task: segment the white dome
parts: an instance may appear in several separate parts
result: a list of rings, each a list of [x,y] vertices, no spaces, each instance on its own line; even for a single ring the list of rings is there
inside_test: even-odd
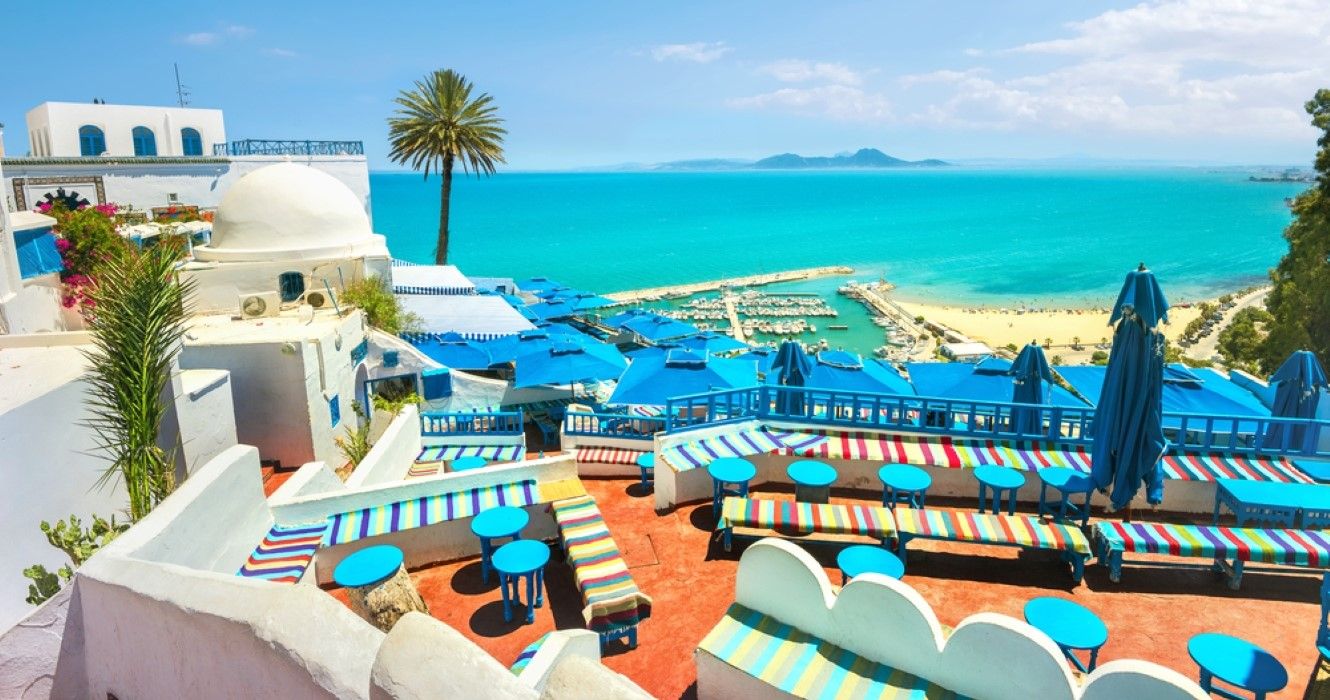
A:
[[[357,196],[344,184],[329,174],[308,166],[292,163],[279,163],[258,169],[240,178],[223,197],[215,216],[210,244],[195,249],[196,259],[219,261],[253,261],[355,257],[384,249],[383,239],[372,232],[368,218]]]

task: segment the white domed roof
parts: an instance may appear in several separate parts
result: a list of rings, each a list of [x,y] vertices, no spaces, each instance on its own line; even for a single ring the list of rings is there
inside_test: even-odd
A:
[[[258,169],[241,177],[224,196],[216,211],[210,245],[197,247],[194,254],[199,260],[240,261],[352,257],[365,254],[365,247],[383,248],[382,237],[375,235],[358,197],[344,184],[329,174],[308,166],[292,163],[279,163]]]

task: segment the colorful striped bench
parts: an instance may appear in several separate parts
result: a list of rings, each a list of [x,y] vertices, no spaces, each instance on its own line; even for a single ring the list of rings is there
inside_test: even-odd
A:
[[[1208,558],[1213,560],[1213,568],[1225,574],[1230,588],[1237,590],[1240,586],[1244,563],[1248,561],[1325,569],[1330,567],[1330,531],[1285,529],[1248,528],[1111,521],[1100,521],[1093,526],[1099,561],[1109,565],[1111,582],[1120,582],[1124,552],[1160,554],[1182,557]]]
[[[510,667],[510,671],[515,675],[521,675],[522,672],[536,655],[539,650],[549,637],[551,633],[545,633],[522,650],[514,662]]]
[[[327,521],[315,524],[294,526],[274,525],[238,571],[237,576],[263,579],[275,582],[296,583],[300,580],[320,545],[328,526]]]
[[[651,615],[652,600],[638,589],[619,551],[593,498],[589,494],[552,502],[550,506],[559,529],[562,543],[584,602],[583,615],[589,629],[599,633],[602,645],[613,639],[627,637],[630,648],[637,645],[637,624]]]
[[[416,459],[416,463],[424,463],[444,461],[451,461],[464,457],[480,457],[492,462],[503,462],[520,461],[525,456],[525,447],[520,445],[435,445],[424,447]]]
[[[949,700],[961,696],[913,675],[867,659],[798,630],[771,617],[735,603],[697,647],[724,663],[795,697],[834,700],[865,698]]]
[[[723,502],[721,515],[715,528],[721,532],[725,550],[730,552],[734,528],[793,531],[829,535],[859,535],[879,540],[884,544],[896,536],[896,524],[891,511],[885,507],[874,505],[844,504],[815,504],[783,500],[737,497],[727,497]]]
[[[1082,531],[1073,525],[1045,521],[1036,516],[995,514],[981,514],[972,512],[940,509],[914,509],[898,507],[894,512],[897,527],[898,555],[902,562],[907,562],[906,545],[910,539],[929,539],[1057,551],[1063,560],[1071,565],[1074,583],[1080,583],[1083,577],[1084,565],[1091,553],[1090,543]]]
[[[330,546],[352,542],[360,539],[473,516],[486,509],[504,505],[522,507],[540,502],[540,491],[533,480],[482,487],[456,492],[426,496],[411,500],[332,515],[324,545]]]

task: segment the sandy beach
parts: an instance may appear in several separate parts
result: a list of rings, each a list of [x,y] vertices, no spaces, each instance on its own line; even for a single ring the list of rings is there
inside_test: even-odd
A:
[[[1064,309],[1020,312],[1016,309],[979,309],[957,306],[936,305],[895,299],[896,303],[914,315],[944,325],[998,349],[1010,343],[1021,346],[1033,340],[1041,344],[1048,338],[1053,339],[1050,354],[1059,354],[1069,358],[1073,353],[1071,346],[1078,338],[1086,353],[1092,352],[1096,343],[1111,341],[1111,330],[1108,325],[1108,310]],[[1172,308],[1169,312],[1170,323],[1165,327],[1165,333],[1172,340],[1176,340],[1188,323],[1199,314],[1195,305],[1188,308]]]

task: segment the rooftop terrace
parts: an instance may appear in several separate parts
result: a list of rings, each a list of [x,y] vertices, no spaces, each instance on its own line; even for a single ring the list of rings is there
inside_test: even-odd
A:
[[[1014,549],[925,541],[912,549],[906,582],[919,591],[949,628],[974,613],[988,611],[1021,618],[1024,603],[1036,595],[1068,598],[1089,607],[1106,623],[1110,635],[1099,662],[1125,658],[1149,659],[1195,679],[1197,669],[1187,654],[1187,641],[1196,633],[1218,631],[1248,639],[1276,655],[1290,671],[1289,686],[1271,698],[1300,698],[1313,679],[1319,662],[1313,643],[1317,630],[1319,575],[1296,569],[1250,566],[1240,591],[1231,591],[1204,566],[1180,566],[1145,555],[1137,565],[1149,567],[1121,583],[1110,583],[1106,567],[1089,566],[1083,584],[1075,587],[1056,561]],[[711,504],[687,505],[657,516],[650,495],[629,479],[582,479],[588,491],[596,500],[637,584],[655,600],[655,614],[642,624],[636,650],[612,642],[603,662],[660,698],[691,697],[695,690],[694,649],[733,601],[741,543],[729,554],[713,538]],[[496,583],[481,584],[479,559],[472,557],[415,570],[410,576],[435,617],[454,627],[506,665],[528,644],[551,629],[582,628],[581,601],[568,566],[553,560],[547,570],[547,605],[537,610],[534,625],[504,622]],[[834,581],[840,581],[835,564],[836,543],[806,544]],[[880,494],[836,489],[832,503],[875,502]],[[793,499],[788,488],[773,486],[757,489],[765,496]],[[939,500],[936,505],[973,508],[973,502]],[[1322,679],[1307,697],[1330,691],[1330,683]],[[330,592],[345,603],[345,593],[334,589]]]

